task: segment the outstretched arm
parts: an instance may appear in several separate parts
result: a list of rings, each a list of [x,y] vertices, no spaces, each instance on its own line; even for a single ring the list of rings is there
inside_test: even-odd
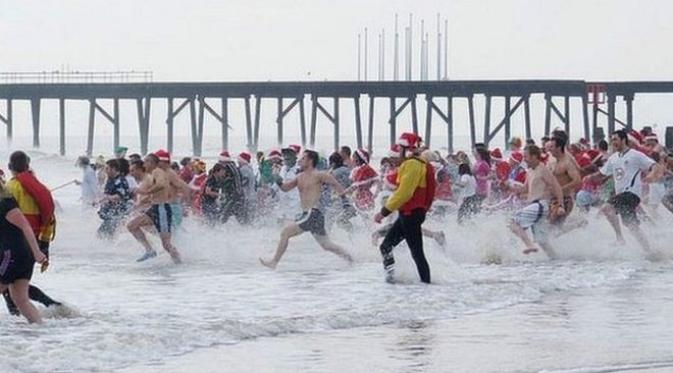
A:
[[[293,189],[297,186],[297,178],[293,178],[292,180],[285,182],[283,182],[283,179],[279,176],[277,176],[276,183],[280,189],[281,190],[285,192],[287,192]]]
[[[346,193],[346,191],[340,183],[330,174],[326,172],[321,172],[320,175],[320,179],[322,183],[330,185],[339,195],[342,195]]]

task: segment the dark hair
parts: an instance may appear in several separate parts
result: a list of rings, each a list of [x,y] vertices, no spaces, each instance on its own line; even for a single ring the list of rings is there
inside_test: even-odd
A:
[[[77,165],[81,167],[90,165],[90,161],[88,157],[84,156],[80,156],[77,160]]]
[[[550,137],[548,136],[544,136],[541,138],[541,142],[544,146],[544,142],[545,143],[550,140]]]
[[[340,153],[344,153],[345,154],[349,157],[352,155],[352,151],[350,147],[348,146],[342,146],[340,149]]]
[[[145,158],[151,160],[153,161],[151,162],[157,163],[159,162],[159,158],[154,154],[150,153],[151,154],[147,154]]]
[[[560,148],[562,153],[566,152],[565,151],[565,147],[567,143],[567,138],[565,135],[561,136],[557,136],[555,135],[549,140],[554,143],[556,147]]]
[[[312,162],[312,166],[315,167],[317,166],[319,161],[319,157],[318,153],[312,150],[305,150],[304,152]]]
[[[209,172],[208,175],[211,176],[216,172],[223,170],[225,170],[225,168],[223,164],[219,163],[215,163],[214,165]]]
[[[333,152],[329,157],[328,161],[331,167],[336,168],[343,166],[343,159],[339,153],[337,152]]]
[[[21,151],[14,151],[10,156],[9,164],[8,166],[11,171],[18,173],[28,171],[30,162],[30,158],[25,152]]]
[[[555,138],[558,138],[563,139],[566,144],[568,143],[569,137],[567,133],[564,130],[559,129],[552,131],[551,141],[552,140]]]
[[[366,159],[364,159],[361,157],[359,152],[356,152],[354,153],[356,164],[359,166],[367,163]]]
[[[134,153],[130,155],[129,154],[128,158],[133,161],[134,160],[141,160],[142,158],[139,153]]]
[[[491,165],[491,158],[489,153],[488,150],[484,144],[480,143],[476,144],[475,145],[475,150],[479,155],[481,159],[485,161],[488,165]]]
[[[170,168],[176,171],[179,171],[180,167],[180,166],[177,162],[173,162],[170,164]]]
[[[617,135],[619,139],[623,141],[627,141],[628,139],[628,135],[626,131],[624,130],[617,130],[613,132],[612,135]]]
[[[131,166],[141,169],[144,173],[145,170],[146,172],[144,162],[141,160],[135,160],[131,162]]]
[[[463,175],[467,174],[468,175],[472,175],[472,173],[469,165],[465,163],[461,163],[459,166],[458,171],[459,175]]]
[[[527,146],[526,146],[525,150],[530,156],[534,156],[538,159],[540,159],[541,155],[541,150],[538,146],[534,145],[529,145]]]
[[[534,139],[530,138],[528,139],[527,139],[525,143],[527,144],[525,145],[535,145],[536,143]]]
[[[185,166],[186,166],[191,163],[191,158],[189,157],[185,157],[180,160],[180,165],[184,167]]]
[[[106,166],[110,168],[120,172],[121,175],[120,165],[120,162],[118,162],[118,159],[111,159],[107,161],[106,162]]]
[[[655,162],[659,163],[661,159],[660,154],[657,152],[652,152],[652,154],[650,154],[650,156]]]
[[[118,160],[119,172],[124,176],[128,175],[130,171],[130,165],[129,161],[124,158],[119,158]]]

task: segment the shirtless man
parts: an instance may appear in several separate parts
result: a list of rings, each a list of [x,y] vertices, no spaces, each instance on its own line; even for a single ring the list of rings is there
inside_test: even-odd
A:
[[[321,187],[323,183],[329,185],[341,195],[346,191],[337,180],[327,172],[319,172],[315,168],[319,160],[318,152],[305,150],[300,161],[302,172],[292,179],[285,182],[278,178],[276,182],[282,192],[287,192],[297,187],[299,191],[300,202],[303,213],[297,221],[289,223],[282,231],[275,255],[271,260],[260,259],[260,263],[274,270],[285,252],[290,238],[309,231],[321,247],[325,250],[333,253],[352,263],[352,258],[345,250],[328,238],[324,225],[324,217],[322,212],[316,208],[321,195]]]
[[[575,204],[575,192],[582,184],[582,177],[578,166],[574,159],[565,152],[565,149],[569,138],[564,133],[552,137],[545,145],[548,152],[552,155],[552,159],[549,163],[549,167],[556,178],[563,192],[563,207],[565,214],[558,216],[554,216],[551,223],[561,228],[566,218],[572,211]]]
[[[537,247],[525,230],[531,228],[535,240],[550,258],[555,258],[556,254],[548,241],[546,229],[546,220],[552,197],[557,199],[552,204],[556,209],[557,215],[563,215],[565,211],[558,201],[563,200],[563,192],[559,183],[550,170],[540,163],[541,149],[534,145],[528,145],[524,152],[524,159],[528,166],[527,176],[524,188],[527,193],[527,205],[515,213],[510,224],[510,228],[514,234],[522,240],[526,246],[523,254],[530,254],[538,251]]]
[[[144,163],[146,170],[149,174],[150,182],[138,188],[137,193],[141,199],[145,196],[150,197],[151,205],[145,213],[132,219],[127,226],[128,229],[138,241],[142,244],[146,251],[144,255],[136,261],[140,262],[154,257],[157,255],[143,232],[142,228],[154,226],[161,239],[162,245],[166,251],[170,254],[172,259],[176,264],[181,262],[180,256],[177,250],[171,243],[171,215],[172,211],[170,206],[171,196],[171,189],[168,176],[164,170],[158,167],[160,159],[164,161],[170,160],[168,154],[164,152],[157,152],[158,156],[155,154],[150,154],[145,157]]]
[[[180,227],[183,215],[182,201],[188,201],[190,196],[191,190],[189,186],[171,166],[170,158],[160,158],[158,165],[166,174],[169,184],[169,202],[172,211],[171,216],[172,227],[176,229]]]

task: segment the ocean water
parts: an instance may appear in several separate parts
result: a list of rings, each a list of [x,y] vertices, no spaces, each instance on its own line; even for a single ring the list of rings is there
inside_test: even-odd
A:
[[[63,319],[49,313],[44,326],[33,326],[0,310],[0,372],[168,372],[273,371],[526,372],[604,372],[631,369],[672,370],[673,354],[670,314],[673,309],[671,263],[667,260],[651,264],[628,236],[626,247],[615,247],[614,236],[605,220],[591,213],[589,227],[553,241],[562,258],[551,262],[542,254],[527,257],[521,254],[522,246],[506,230],[506,214],[481,217],[474,226],[458,227],[454,217],[426,223],[429,228],[443,230],[447,236],[446,249],[430,241],[425,244],[434,284],[420,284],[406,246],[396,248],[398,285],[385,284],[377,248],[369,240],[374,224],[362,219],[353,235],[337,230],[331,236],[356,258],[353,266],[320,249],[308,234],[292,240],[276,272],[260,266],[257,257],[272,255],[281,227],[271,222],[249,228],[232,222],[213,231],[188,218],[174,239],[186,263],[176,267],[165,252],[146,264],[134,262],[143,251],[127,232],[111,243],[95,239],[99,220],[94,211],[81,210],[78,187],[68,186],[53,193],[59,205],[57,240],[53,243],[51,268],[44,274],[36,273],[32,281],[57,299],[67,302],[79,313]],[[32,151],[33,167],[41,179],[53,187],[80,176],[72,159]],[[671,255],[671,216],[646,230],[655,247]],[[483,263],[493,255],[502,259],[501,266]]]

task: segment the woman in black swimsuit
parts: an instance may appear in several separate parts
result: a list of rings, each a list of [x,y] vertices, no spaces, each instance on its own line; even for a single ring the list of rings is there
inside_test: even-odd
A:
[[[38,311],[30,302],[28,292],[35,262],[41,263],[45,268],[48,263],[46,256],[40,251],[34,234],[27,220],[19,209],[15,200],[6,194],[4,185],[0,182],[0,293],[9,289],[11,296],[22,315],[32,323],[42,323],[41,317]]]

